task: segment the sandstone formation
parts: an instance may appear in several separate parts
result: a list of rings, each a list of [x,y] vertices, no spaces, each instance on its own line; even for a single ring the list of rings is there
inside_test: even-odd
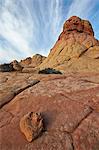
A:
[[[42,132],[44,128],[43,123],[43,119],[40,113],[36,113],[30,112],[29,113],[22,117],[20,121],[20,128],[22,132],[23,132],[26,137],[26,139],[30,142],[37,138],[41,133]]]
[[[33,67],[33,68],[38,66],[39,65],[44,61],[46,57],[39,54],[35,54],[32,58],[30,57],[29,57],[25,59],[20,61],[20,65],[24,67]]]
[[[32,61],[31,65],[34,67],[36,67],[42,63],[45,59],[46,57],[39,54],[37,54],[32,57]]]
[[[25,59],[20,61],[20,65],[24,67],[30,64],[31,64],[32,59],[33,58],[29,57]]]
[[[46,57],[39,54],[34,55],[31,59],[31,57],[24,59],[26,60],[21,60],[20,65],[24,67],[22,71],[23,72],[30,73],[28,72],[36,73],[40,70],[38,69],[34,69],[37,67],[44,61]]]
[[[12,62],[10,63],[12,64],[15,71],[22,71],[23,67],[21,66],[17,60],[15,60]]]
[[[63,27],[63,31],[60,35],[55,45],[51,50],[48,56],[43,63],[39,66],[41,68],[39,69],[49,68],[47,67],[57,69],[64,72],[64,71],[81,72],[99,72],[99,44],[98,40],[96,40],[94,36],[94,32],[91,25],[89,21],[80,19],[79,17],[73,16],[65,22]]]
[[[0,72],[6,72],[17,71],[29,73],[32,72],[32,73],[36,73],[40,70],[35,67],[37,67],[44,61],[46,57],[39,54],[37,54],[35,55],[31,58],[32,57],[25,58],[27,59],[22,60],[19,62],[16,60],[15,60],[8,64],[1,64],[0,67]]]

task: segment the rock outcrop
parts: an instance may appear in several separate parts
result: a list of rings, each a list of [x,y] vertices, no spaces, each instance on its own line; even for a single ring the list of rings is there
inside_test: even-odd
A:
[[[14,71],[13,65],[10,63],[8,64],[1,64],[0,67],[0,72],[9,72]]]
[[[4,64],[0,65],[0,72],[6,72],[17,71],[29,73],[31,72],[34,73],[36,72],[36,74],[39,70],[37,68],[45,59],[46,57],[39,54],[34,55],[31,59],[31,57],[25,58],[27,59],[22,60],[19,62],[16,60],[15,60],[8,64]]]
[[[33,56],[32,59],[31,65],[34,67],[36,67],[42,63],[45,59],[46,57],[39,54],[37,54]]]
[[[43,132],[44,127],[43,123],[43,119],[40,113],[36,113],[30,112],[29,113],[23,116],[20,121],[20,127],[22,134],[23,132],[26,137],[27,141],[31,142],[32,141],[38,137],[40,135],[41,135],[42,130]]]
[[[55,46],[51,49],[50,53],[43,63],[39,66],[41,68],[39,69],[49,68],[47,67],[57,69],[64,72],[64,71],[81,72],[99,72],[99,42],[94,37],[94,32],[91,25],[89,21],[80,19],[79,17],[73,16],[65,22],[63,27],[63,31],[60,35],[57,42],[56,42]]]
[[[17,60],[14,60],[13,62],[6,64],[1,64],[0,67],[0,72],[7,72],[18,71],[22,71],[23,67],[21,66]]]
[[[46,57],[39,54],[34,55],[31,59],[31,57],[29,57],[25,59],[20,61],[20,65],[24,67],[33,67],[34,68],[41,64],[45,59]]]
[[[20,65],[24,67],[22,71],[23,72],[29,73],[30,72],[34,72],[32,73],[38,72],[38,69],[34,69],[37,67],[44,61],[46,57],[39,54],[34,55],[31,59],[31,57],[24,59],[26,60],[21,60],[20,64],[22,64]]]
[[[63,32],[65,33],[69,31],[74,31],[74,30],[81,33],[83,32],[88,34],[92,36],[94,36],[94,32],[91,25],[89,21],[80,19],[80,18],[76,16],[73,16],[67,20],[64,24],[63,28]]]
[[[30,64],[31,64],[32,59],[33,58],[29,57],[25,59],[20,61],[20,65],[24,67]]]
[[[23,67],[21,66],[17,60],[15,60],[12,62],[10,63],[12,64],[15,71],[22,71]]]

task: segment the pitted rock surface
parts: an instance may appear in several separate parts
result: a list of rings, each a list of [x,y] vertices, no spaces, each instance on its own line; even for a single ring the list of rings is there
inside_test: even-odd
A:
[[[83,20],[76,16],[72,16],[72,17],[68,19],[65,23],[63,27],[63,31],[66,32],[67,31],[71,31],[75,30],[79,32],[84,32],[90,35],[94,36],[94,31],[93,30],[90,22],[86,20]]]
[[[20,129],[23,134],[24,132],[25,138],[26,136],[27,141],[31,142],[32,141],[38,137],[44,129],[43,120],[43,119],[40,113],[36,113],[30,112],[29,113],[23,116],[20,121]]]

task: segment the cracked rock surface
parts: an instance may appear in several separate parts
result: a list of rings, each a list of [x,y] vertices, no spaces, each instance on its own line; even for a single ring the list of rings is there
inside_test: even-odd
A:
[[[25,82],[32,83],[36,80],[41,81],[34,85],[22,90],[13,97],[8,103],[3,105],[0,110],[0,149],[3,150],[18,150],[16,149],[23,150],[31,149],[40,150],[48,150],[52,149],[63,150],[98,150],[99,146],[99,133],[98,129],[99,123],[99,74],[87,74],[89,73],[77,74],[79,73],[73,74],[73,73],[61,75],[46,75],[18,73],[16,74],[9,73],[5,73],[5,79],[2,79],[2,74],[0,75],[2,80],[1,79],[2,84],[1,89],[1,94],[6,89],[5,95],[6,97],[6,92],[11,90],[16,92],[17,83],[21,88],[21,83]],[[37,139],[30,143],[26,139],[24,135],[20,132],[20,128],[19,124],[22,117],[29,112],[41,112],[44,122],[45,131]]]

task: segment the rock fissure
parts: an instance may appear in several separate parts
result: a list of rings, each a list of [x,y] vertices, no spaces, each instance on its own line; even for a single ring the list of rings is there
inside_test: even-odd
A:
[[[86,116],[82,118],[79,123],[78,123],[73,131],[73,132],[70,133],[76,132],[74,131],[78,129],[78,128],[86,118],[87,118],[93,113],[93,109],[91,108],[92,109],[89,113],[85,115]]]
[[[74,98],[74,100],[68,96],[63,93],[59,93],[64,97],[69,99],[68,100],[72,101],[76,101],[76,103],[84,105],[83,104],[85,103],[78,101],[77,102]],[[91,106],[90,108],[92,109]],[[87,106],[88,106],[88,105],[87,104]]]
[[[7,104],[17,96],[24,91],[29,88],[35,85],[41,81],[37,80],[34,80],[34,82],[32,84],[28,85],[27,86],[20,89],[16,91],[13,91],[13,94],[10,98],[9,96],[9,100],[2,101],[1,105],[0,103],[0,108],[1,108]]]
[[[70,133],[72,143],[71,141],[71,143],[73,150],[75,150],[73,138],[71,134]]]
[[[6,112],[8,116],[9,117],[5,119],[7,119],[6,122],[2,123],[3,122],[1,118],[0,122],[0,128],[2,128],[10,124],[12,120],[14,117],[14,115],[10,112],[4,109],[3,110],[5,114]],[[4,117],[3,118],[4,120]]]
[[[85,79],[80,79],[80,81],[88,82],[89,83],[93,83],[98,85],[99,83],[97,82],[96,84],[96,82]]]

